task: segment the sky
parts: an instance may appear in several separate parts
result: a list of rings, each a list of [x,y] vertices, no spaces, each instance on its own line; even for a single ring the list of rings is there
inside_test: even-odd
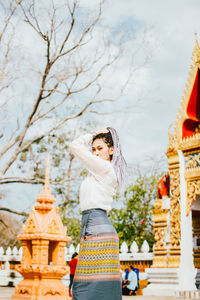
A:
[[[121,82],[127,74],[129,59],[137,44],[140,45],[140,49],[135,58],[135,66],[139,65],[144,56],[149,54],[150,60],[147,64],[141,65],[134,79],[130,81],[127,89],[120,100],[119,105],[124,103],[129,105],[133,104],[133,109],[126,111],[122,111],[115,114],[97,117],[99,123],[99,127],[110,126],[115,127],[119,133],[124,154],[130,167],[134,169],[135,165],[141,165],[145,170],[146,165],[150,165],[161,159],[163,164],[163,168],[167,169],[167,160],[165,156],[168,140],[168,127],[175,120],[184,91],[191,62],[191,57],[195,40],[195,32],[197,32],[200,43],[200,5],[199,0],[170,0],[166,1],[162,0],[107,0],[104,4],[102,25],[106,27],[114,39],[116,34],[121,30],[126,33],[123,42],[126,43],[128,51],[124,56],[121,67],[118,71],[115,80],[115,85]],[[35,42],[29,32],[19,32],[19,35],[23,37],[22,42],[25,46],[33,48]],[[94,0],[84,0],[84,5],[91,8],[95,4]],[[26,200],[22,200],[18,206],[28,207]],[[25,191],[23,199],[30,198],[29,192]],[[6,205],[10,206],[12,201],[12,196]],[[40,50],[35,47],[35,50],[38,54]],[[34,202],[33,198],[29,203]],[[7,192],[10,189],[6,187]],[[140,101],[136,100],[140,97]]]
[[[130,28],[136,28],[136,39],[140,37],[145,27],[148,33],[147,37],[150,51],[152,52],[151,61],[148,65],[144,67],[140,75],[140,88],[144,90],[144,96],[132,113],[126,114],[121,114],[116,125],[121,138],[124,152],[128,162],[132,164],[135,162],[142,164],[147,157],[161,157],[166,151],[168,140],[168,126],[175,121],[181,99],[183,95],[188,74],[191,62],[191,57],[194,45],[196,31],[200,42],[200,4],[198,0],[171,0],[167,1],[159,0],[130,0],[118,1],[110,1],[107,5],[106,14],[104,17],[108,25],[115,27],[124,25]],[[135,85],[129,89],[129,96],[134,93]],[[126,101],[126,95],[124,95],[124,101]],[[166,158],[163,157],[166,163]],[[112,123],[113,119],[109,121]]]

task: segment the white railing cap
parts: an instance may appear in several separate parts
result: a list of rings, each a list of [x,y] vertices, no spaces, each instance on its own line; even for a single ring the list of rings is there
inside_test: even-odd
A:
[[[121,246],[120,249],[121,253],[126,254],[124,253],[128,253],[128,247],[125,241],[123,241]]]
[[[15,246],[12,251],[13,256],[14,255],[18,255],[18,250],[16,246]]]
[[[80,249],[80,244],[78,244],[75,250],[78,254]]]
[[[68,254],[69,253],[71,255],[75,252],[75,248],[73,244],[71,244],[69,248]]]
[[[145,240],[143,243],[141,248],[141,252],[146,253],[148,253],[150,249],[148,242]]]
[[[130,249],[131,251],[131,253],[138,253],[139,249],[137,244],[134,240],[133,242]]]
[[[6,251],[6,255],[12,255],[12,251],[10,247],[8,247]]]

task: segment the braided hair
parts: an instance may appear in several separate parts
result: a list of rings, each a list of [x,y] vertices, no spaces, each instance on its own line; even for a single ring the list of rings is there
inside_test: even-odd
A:
[[[101,133],[95,136],[93,139],[92,143],[97,139],[103,139],[103,141],[107,144],[109,148],[114,146],[114,150],[113,155],[110,156],[111,162],[115,171],[117,178],[118,184],[118,188],[120,192],[124,192],[123,191],[125,187],[127,175],[127,165],[122,153],[121,146],[120,144],[118,135],[115,129],[111,127],[106,128],[110,131],[107,133]]]

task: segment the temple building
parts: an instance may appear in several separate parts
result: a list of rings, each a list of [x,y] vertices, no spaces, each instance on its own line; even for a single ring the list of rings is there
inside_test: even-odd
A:
[[[196,36],[194,49],[192,55],[192,62],[184,93],[176,119],[173,125],[174,129],[173,133],[169,133],[169,141],[167,149],[167,153],[169,173],[159,182],[158,189],[158,199],[156,199],[153,211],[154,234],[155,238],[153,264],[150,269],[146,270],[148,274],[150,283],[148,287],[143,291],[145,295],[169,295],[183,296],[185,292],[187,296],[193,298],[200,298],[200,294],[197,288],[200,283],[200,48]]]
[[[61,279],[65,274],[69,272],[69,267],[66,266],[65,255],[65,247],[67,242],[71,241],[71,238],[66,235],[66,227],[64,227],[58,214],[59,208],[53,204],[56,200],[54,196],[51,194],[49,184],[49,159],[47,159],[47,163],[45,183],[42,192],[36,199],[39,204],[34,205],[26,222],[22,228],[22,232],[18,237],[22,244],[23,251],[21,263],[15,268],[25,278],[15,287],[15,293],[12,297],[12,299],[22,299],[26,300],[31,299],[44,300],[48,300],[52,299],[57,300],[67,300],[69,295],[68,288],[62,283]]]

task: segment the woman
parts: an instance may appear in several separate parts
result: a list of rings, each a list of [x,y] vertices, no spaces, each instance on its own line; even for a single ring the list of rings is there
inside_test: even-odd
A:
[[[121,281],[119,259],[119,243],[118,236],[116,231],[107,217],[107,213],[111,208],[113,197],[118,189],[122,187],[124,182],[126,165],[125,161],[122,155],[118,137],[115,129],[108,127],[101,130],[93,134],[87,134],[73,141],[70,145],[71,152],[81,161],[88,170],[89,174],[81,184],[80,193],[80,205],[82,214],[81,240],[80,245],[79,258],[75,274],[73,285],[73,300],[121,300]],[[88,150],[87,146],[92,141],[92,153]]]

